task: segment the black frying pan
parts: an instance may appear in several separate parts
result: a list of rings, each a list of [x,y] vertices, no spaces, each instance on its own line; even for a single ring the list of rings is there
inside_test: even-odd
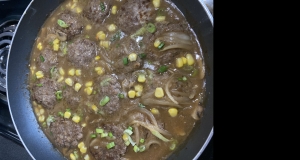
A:
[[[20,20],[13,39],[7,63],[7,94],[10,111],[15,127],[23,144],[28,152],[34,159],[43,160],[47,159],[56,160],[65,159],[53,146],[40,128],[34,114],[30,101],[29,91],[27,89],[27,81],[29,70],[28,63],[29,65],[30,54],[37,35],[41,27],[46,19],[50,14],[63,0],[36,0],[31,2]],[[181,147],[179,151],[170,156],[169,159],[197,159],[201,154],[210,140],[213,134],[213,29],[212,18],[207,9],[202,3],[197,0],[189,0],[185,1],[179,0],[173,0],[173,1],[187,18],[198,37],[203,50],[206,70],[206,88],[205,108],[203,117],[196,125],[194,129],[191,133],[186,143]]]

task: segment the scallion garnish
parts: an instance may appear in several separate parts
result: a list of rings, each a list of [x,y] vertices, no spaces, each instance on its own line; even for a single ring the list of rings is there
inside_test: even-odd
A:
[[[62,20],[58,19],[57,22],[59,26],[63,28],[67,28],[69,26]]]
[[[36,86],[40,87],[44,86],[41,84],[36,84]]]
[[[108,133],[104,132],[105,133],[101,133],[101,138],[109,136],[108,135]]]
[[[137,104],[140,106],[138,107],[144,108],[146,108],[144,107],[146,106],[141,103]]]
[[[63,98],[62,91],[60,90],[55,92],[56,98],[57,100],[61,100]]]
[[[41,55],[40,54],[40,59],[43,63],[45,61],[44,57]]]
[[[109,137],[113,137],[113,136],[112,132],[109,132],[108,135]]]
[[[145,140],[142,138],[140,139],[140,143],[144,143]]]
[[[111,142],[106,145],[107,149],[110,149],[115,146],[115,143],[113,142]]]
[[[142,53],[138,55],[141,59],[145,59],[146,58],[146,54],[144,53]]]
[[[126,129],[126,131],[125,129],[123,133],[127,133],[128,135],[132,135],[133,133],[133,131],[129,129]]]
[[[163,65],[159,67],[158,72],[161,73],[166,72],[168,68],[167,66]]]
[[[139,148],[139,152],[141,152],[145,151],[146,148],[145,145],[141,145]]]
[[[124,98],[124,94],[122,93],[118,93],[118,97],[123,99]]]
[[[162,49],[165,44],[164,42],[161,42],[158,47],[158,49]]]
[[[62,117],[64,116],[64,113],[60,111],[59,113],[58,111],[58,115]]]
[[[100,8],[102,12],[104,12],[106,8],[106,7],[103,2],[100,2]]]
[[[94,138],[98,135],[94,134],[89,135],[92,137],[90,138]]]
[[[135,153],[136,152],[139,152],[140,149],[139,148],[136,144],[133,149]]]
[[[100,106],[104,106],[105,105],[109,102],[110,98],[107,96],[105,96],[105,97],[101,99],[100,104]]]
[[[187,77],[183,76],[184,77],[179,77],[178,80],[181,81],[187,81]]]
[[[146,28],[148,32],[153,33],[156,31],[156,28],[154,24],[152,23],[148,23]]]
[[[100,128],[96,128],[96,133],[100,133],[99,134],[104,132],[104,130]]]
[[[123,64],[126,65],[128,64],[128,57],[124,57],[123,60]]]

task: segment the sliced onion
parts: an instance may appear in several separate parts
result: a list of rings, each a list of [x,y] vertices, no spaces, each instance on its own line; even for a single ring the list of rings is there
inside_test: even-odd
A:
[[[165,90],[167,95],[170,99],[172,101],[176,104],[178,104],[178,103],[172,96],[169,90],[170,83],[173,77],[173,74],[167,82],[165,86]]]
[[[171,49],[178,49],[176,48],[189,50],[193,47],[191,45],[183,44],[173,44],[175,45],[170,45],[165,47],[161,50],[159,51],[163,51]]]

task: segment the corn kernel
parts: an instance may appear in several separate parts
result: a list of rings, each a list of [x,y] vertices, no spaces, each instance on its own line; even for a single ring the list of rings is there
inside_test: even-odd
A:
[[[86,95],[91,95],[92,91],[93,91],[93,87],[87,87],[83,90],[88,94]]]
[[[152,2],[155,8],[159,8],[160,6],[160,0],[153,0]]]
[[[105,40],[106,36],[106,35],[103,31],[99,31],[96,35],[96,38],[100,40]]]
[[[128,90],[128,97],[130,98],[134,98],[136,93],[135,92],[134,90],[130,90],[129,92]]]
[[[114,24],[111,24],[108,26],[108,30],[111,32],[115,31],[117,28],[118,27]]]
[[[104,68],[100,67],[100,68],[101,69],[97,70],[97,74],[100,75],[101,75],[105,72]]]
[[[60,40],[56,38],[53,42],[53,44],[59,44]]]
[[[138,77],[138,82],[145,82],[146,78],[144,74],[140,74]]]
[[[75,70],[75,74],[76,76],[80,76],[81,75],[81,71],[82,70],[79,69]]]
[[[71,114],[71,112],[67,111],[64,113],[64,118],[70,118]]]
[[[74,87],[75,91],[77,91],[78,92],[82,86],[80,83],[76,83]]]
[[[136,91],[135,96],[137,97],[141,97],[142,93],[142,91]]]
[[[73,0],[74,3],[79,1],[77,0]]]
[[[44,122],[45,118],[45,117],[46,116],[42,115],[40,116],[39,117],[39,122]]]
[[[100,56],[96,56],[95,59],[96,60],[100,60]]]
[[[79,142],[81,143],[78,143],[78,147],[79,149],[85,146],[83,142]]]
[[[89,155],[87,153],[84,157],[84,160],[90,160]]]
[[[39,112],[40,114],[44,114],[45,109],[44,111],[44,109],[40,109]]]
[[[93,104],[91,107],[95,112],[98,112],[98,110],[97,106]]]
[[[158,39],[156,39],[154,43],[154,47],[158,48],[157,47],[161,44],[161,41]]]
[[[82,127],[85,127],[86,125],[86,123],[81,124]]]
[[[43,78],[44,76],[43,72],[41,71],[37,71],[35,74],[37,79]]]
[[[93,81],[89,81],[85,83],[85,86],[88,87],[92,87],[93,83]]]
[[[60,82],[64,80],[64,77],[62,76],[58,78],[57,82]]]
[[[86,25],[85,29],[87,30],[91,30],[92,28],[92,26],[88,24],[89,25]]]
[[[82,153],[86,153],[87,149],[86,147],[82,147],[81,149],[80,147],[80,152]]]
[[[78,3],[74,3],[71,7],[71,9],[75,8],[77,4]]]
[[[129,139],[127,134],[123,134],[122,138],[123,138],[124,141],[128,141]]]
[[[178,110],[175,108],[170,108],[168,111],[171,117],[176,117],[178,113]]]
[[[136,53],[132,53],[128,55],[128,59],[131,61],[136,61],[137,59],[137,54]]]
[[[38,49],[41,50],[42,50],[43,46],[42,48],[42,43],[40,41],[37,46]]]
[[[152,108],[151,111],[151,113],[155,114],[159,114],[159,110],[155,108]]]
[[[74,70],[73,68],[69,70],[68,73],[70,76],[74,76],[75,74],[75,68]]]
[[[167,16],[157,16],[155,20],[158,22],[160,22],[165,21],[166,17]]]
[[[80,117],[76,115],[75,116],[74,115],[72,119],[75,123],[79,123],[80,119]]]
[[[65,72],[63,68],[61,67],[60,66],[59,71],[60,75],[64,76],[65,74]]]
[[[115,4],[112,8],[112,12],[111,10],[112,14],[116,14],[117,12],[117,6]]]
[[[180,68],[183,67],[183,62],[182,58],[178,57],[180,58],[176,58],[176,67]]]
[[[138,84],[134,86],[135,91],[143,91],[143,86],[140,84]]]
[[[34,109],[35,113],[39,116],[40,115],[39,110],[39,108],[35,107]]]
[[[74,154],[72,153],[70,153],[70,159],[72,160],[76,160],[76,158]]]
[[[185,63],[186,65],[187,61],[186,57],[181,57],[181,58],[183,62],[184,65]]]
[[[191,54],[187,54],[186,56],[187,60],[187,64],[189,65],[193,65],[195,61],[192,55]]]
[[[109,48],[109,47],[111,43],[110,41],[100,41],[100,46],[104,47],[105,48]]]
[[[77,7],[76,10],[77,13],[81,13],[82,11],[83,10],[79,7]]]
[[[160,98],[162,98],[164,96],[164,92],[162,88],[161,87],[157,87],[155,91],[155,97]]]
[[[70,78],[66,78],[65,81],[66,84],[70,86],[73,86],[73,80]]]
[[[53,44],[53,49],[54,51],[58,51],[59,47],[59,44]]]

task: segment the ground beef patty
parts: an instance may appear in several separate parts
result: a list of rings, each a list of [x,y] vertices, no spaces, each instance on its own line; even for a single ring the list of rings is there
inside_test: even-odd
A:
[[[88,69],[89,67],[89,65],[95,57],[97,52],[97,47],[96,43],[88,39],[80,38],[79,38],[74,41],[75,42],[68,46],[68,57],[67,57],[70,62],[77,67],[82,68]]]
[[[57,101],[56,98],[55,93],[58,89],[59,90],[57,85],[56,82],[48,78],[42,78],[34,85],[32,89],[33,97],[37,102],[47,109],[53,109]]]
[[[56,25],[57,30],[58,30],[66,34],[67,36],[67,40],[68,40],[72,39],[75,35],[80,34],[83,28],[83,24],[77,14],[75,14],[69,11],[67,11],[60,14],[58,19],[59,19],[63,21],[67,24],[67,27],[62,27],[57,24]]]
[[[118,12],[117,26],[124,32],[128,34],[132,33],[139,29],[142,25],[148,23],[148,22],[154,15],[154,6],[152,5],[150,0],[129,0],[123,4]]]
[[[80,94],[77,94],[79,93],[75,91],[74,88],[67,86],[63,91],[63,97],[65,104],[68,108],[77,108],[81,100],[81,98]]]
[[[55,118],[55,121],[51,123],[50,128],[50,130],[54,138],[54,141],[57,146],[62,147],[77,147],[78,143],[79,143],[78,141],[83,137],[81,125],[77,124],[71,120],[58,117],[59,118]]]
[[[47,48],[44,49],[41,53],[39,58],[37,58],[37,64],[46,77],[50,77],[50,69],[55,66],[57,66],[58,62],[57,53],[55,53],[52,49],[47,47]]]
[[[90,146],[90,150],[92,154],[96,160],[120,160],[125,153],[126,151],[126,146],[122,138],[124,129],[116,125],[112,124],[106,124],[100,128],[103,128],[105,132],[112,132],[112,133],[115,138],[113,141],[115,144],[115,146],[113,148],[109,149],[106,148],[106,144],[110,142],[112,141],[110,141],[105,139],[93,144],[93,146]]]
[[[109,14],[109,13],[111,6],[111,0],[106,0],[102,1],[96,0],[93,0],[89,1],[85,8],[83,12],[83,16],[84,16],[89,19],[95,22],[99,23],[103,22],[103,21]]]

